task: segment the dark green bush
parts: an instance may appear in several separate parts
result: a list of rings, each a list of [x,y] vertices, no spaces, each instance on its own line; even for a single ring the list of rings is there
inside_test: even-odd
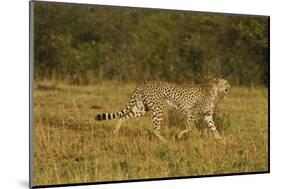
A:
[[[47,3],[35,2],[35,79],[51,79],[66,80],[74,84],[85,84],[101,80],[138,81],[157,79],[182,82],[187,81],[204,81],[214,77],[223,77],[229,80],[232,84],[251,85],[267,85],[268,81],[268,19],[264,17],[237,16],[195,13],[179,11],[167,12],[157,10],[129,8],[131,9],[73,5],[69,4]]]

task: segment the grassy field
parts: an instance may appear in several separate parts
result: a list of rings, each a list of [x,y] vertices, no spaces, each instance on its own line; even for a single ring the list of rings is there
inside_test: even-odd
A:
[[[167,107],[162,128],[163,134],[168,141],[167,145],[162,143],[152,134],[151,112],[143,117],[125,122],[117,137],[112,132],[117,121],[115,120],[100,122],[95,122],[95,114],[103,112],[114,112],[125,106],[136,85],[135,83],[125,84],[114,82],[105,82],[89,86],[74,86],[48,81],[35,82],[34,97],[34,121],[35,173],[34,184],[39,185],[90,182],[135,179],[219,174],[226,173],[255,172],[268,171],[268,119],[267,88],[256,88],[232,87],[229,96],[218,105],[215,121],[222,136],[222,140],[215,140],[208,130],[204,129],[206,125],[200,118],[196,123],[196,127],[190,132],[189,138],[179,141],[174,139],[175,134],[184,128],[183,119],[179,113]]]

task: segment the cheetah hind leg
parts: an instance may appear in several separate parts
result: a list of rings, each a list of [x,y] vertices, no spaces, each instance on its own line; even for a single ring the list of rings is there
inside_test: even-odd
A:
[[[153,133],[159,138],[161,142],[166,143],[167,143],[167,140],[160,134],[161,124],[163,118],[163,114],[162,109],[157,110],[159,111],[154,111],[152,116],[153,126]]]
[[[167,143],[167,140],[162,136],[161,136],[159,132],[153,129],[154,134],[159,138],[161,142],[166,143]]]
[[[124,115],[120,118],[119,119],[117,124],[113,132],[114,134],[118,134],[119,131],[123,122],[126,120],[139,117],[143,116],[146,112],[144,105],[142,103],[138,103],[137,106],[133,106],[128,113]]]
[[[192,114],[188,114],[186,117],[186,121],[187,121],[186,125],[186,129],[180,132],[176,135],[176,139],[183,139],[183,136],[186,136],[190,130],[191,130],[194,123],[194,115]]]
[[[113,129],[113,134],[116,135],[118,134],[122,124],[123,120],[121,119],[119,119],[117,124],[114,130]]]

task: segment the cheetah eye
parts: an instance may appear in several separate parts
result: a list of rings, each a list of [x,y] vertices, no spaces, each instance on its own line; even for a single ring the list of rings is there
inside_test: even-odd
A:
[[[229,87],[228,86],[225,90],[225,92],[228,92],[229,91]]]

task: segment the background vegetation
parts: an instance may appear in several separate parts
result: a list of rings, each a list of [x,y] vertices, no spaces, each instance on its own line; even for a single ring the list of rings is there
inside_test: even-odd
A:
[[[231,84],[248,85],[268,85],[268,18],[252,16],[224,16],[216,14],[206,14],[178,11],[163,11],[146,9],[108,8],[93,6],[83,6],[49,3],[35,3],[35,79],[45,78],[59,80],[65,80],[73,84],[87,84],[102,80],[139,81],[158,79],[173,81],[203,81],[215,77],[223,77],[229,80]]]

